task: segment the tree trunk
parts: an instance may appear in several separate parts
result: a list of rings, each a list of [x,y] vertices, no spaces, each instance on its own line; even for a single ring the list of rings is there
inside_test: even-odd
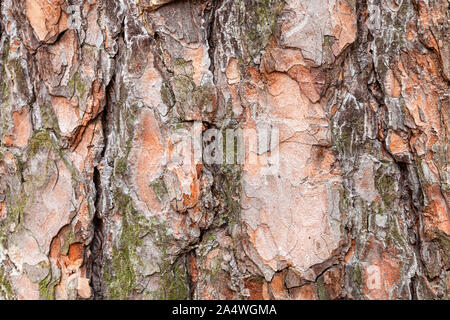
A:
[[[449,1],[443,0],[73,0],[2,0],[0,22],[0,299],[447,299],[450,273],[449,79]]]

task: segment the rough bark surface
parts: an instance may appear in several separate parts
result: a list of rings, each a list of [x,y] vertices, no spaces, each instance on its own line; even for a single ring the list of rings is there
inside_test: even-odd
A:
[[[449,102],[450,59],[449,0],[1,0],[0,25],[0,298],[7,299],[448,299],[450,279],[450,237]],[[205,137],[209,129],[252,130],[262,125],[278,132],[278,141],[249,155],[239,164],[174,161],[186,133],[203,135],[203,151],[216,139]],[[278,154],[276,172],[268,171],[274,153]],[[181,153],[189,159],[199,152],[195,147]]]

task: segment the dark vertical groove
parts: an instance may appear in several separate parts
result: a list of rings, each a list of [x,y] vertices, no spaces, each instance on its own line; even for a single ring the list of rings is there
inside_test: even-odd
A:
[[[90,281],[93,292],[93,300],[103,300],[104,296],[102,283],[103,275],[103,253],[104,227],[102,202],[104,196],[102,179],[101,174],[97,166],[94,169],[94,175],[93,179],[96,190],[95,209],[95,215],[93,219],[94,235],[93,239],[90,245],[91,254],[91,258],[88,264],[88,268],[90,271]],[[106,103],[101,115],[101,119],[103,134],[103,149],[101,153],[101,157],[99,163],[104,163],[109,142],[108,138],[111,130],[111,123],[113,120],[113,102],[114,88],[113,90],[115,73],[113,73],[111,82],[105,87],[106,97]]]
[[[218,0],[211,0],[210,17],[208,17],[208,19],[207,38],[208,46],[209,46],[208,53],[210,60],[210,64],[209,68],[213,75],[213,79],[215,79],[215,58],[214,60],[215,54],[215,40],[213,35],[213,33],[214,35],[217,4]]]
[[[101,176],[99,170],[96,166],[94,169],[94,175],[93,179],[96,191],[95,208],[95,215],[93,219],[94,234],[93,239],[90,245],[91,258],[88,264],[90,271],[90,280],[93,293],[93,300],[103,300],[102,285],[102,276],[103,246],[103,220],[100,214],[101,210],[102,190]],[[104,146],[101,155],[101,159],[103,159],[107,145],[106,121],[109,105],[108,97],[107,99],[107,103],[101,115],[103,133],[104,135]],[[108,93],[108,86],[107,91]]]

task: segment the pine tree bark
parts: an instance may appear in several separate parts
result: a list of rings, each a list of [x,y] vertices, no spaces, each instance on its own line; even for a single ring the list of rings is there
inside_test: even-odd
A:
[[[0,20],[0,298],[7,299],[447,299],[450,280],[449,80],[449,2],[445,0],[121,0],[2,0]],[[241,154],[233,134],[257,132],[257,151]],[[207,161],[206,156],[224,160],[219,148],[231,145],[233,162]],[[264,144],[263,132],[276,139]]]

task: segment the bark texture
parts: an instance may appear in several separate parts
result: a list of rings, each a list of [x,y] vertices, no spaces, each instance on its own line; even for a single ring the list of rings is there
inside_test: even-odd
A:
[[[449,88],[450,73],[449,0],[1,0],[0,27],[0,298],[7,299],[448,299],[450,279],[450,253]],[[173,161],[187,132],[204,136],[209,129],[256,129],[263,123],[270,133],[277,128],[279,141],[248,155],[241,164]],[[279,155],[276,173],[268,173],[274,152]],[[203,137],[203,151],[217,138]],[[181,154],[189,159],[199,150],[194,147]]]

